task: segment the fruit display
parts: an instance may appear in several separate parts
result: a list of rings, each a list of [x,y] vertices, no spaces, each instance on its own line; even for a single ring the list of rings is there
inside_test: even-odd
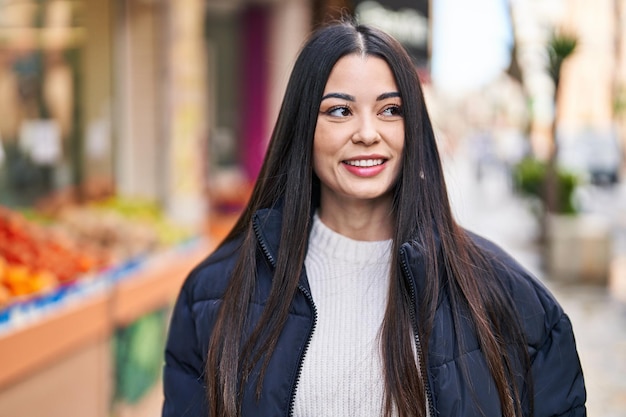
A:
[[[183,240],[191,235],[187,230],[172,224],[166,220],[157,205],[137,199],[128,199],[114,197],[86,205],[65,207],[56,213],[52,227],[70,236],[81,245],[94,245],[102,251],[107,252],[114,262],[118,263],[154,252],[162,248],[171,246]]]
[[[52,272],[44,270],[38,270],[25,265],[15,264],[8,263],[4,258],[0,258],[0,272],[4,286],[5,301],[9,300],[11,296],[25,296],[30,294],[39,293],[54,288],[59,282],[57,278]]]
[[[83,207],[77,206],[64,209],[59,212],[51,228],[69,236],[80,245],[92,245],[107,253],[114,263],[121,263],[126,260],[152,252],[159,246],[158,237],[155,231],[148,224],[138,221],[132,221],[115,212],[96,209],[92,207]]]
[[[82,275],[105,267],[109,262],[106,256],[88,247],[81,247],[77,245],[61,233],[53,231],[44,226],[31,221],[21,214],[4,207],[0,207],[0,282],[2,289],[0,296],[0,301],[8,302],[13,297],[23,297],[52,289],[56,286],[71,283]]]
[[[136,224],[138,223],[148,227],[154,232],[159,246],[170,246],[188,238],[194,234],[194,231],[180,225],[175,224],[167,219],[159,205],[154,202],[135,198],[126,198],[117,196],[101,200],[92,204],[93,208],[101,213],[116,213],[120,216]]]
[[[191,236],[189,231],[172,224],[165,219],[157,205],[139,200],[111,197],[100,201],[82,205],[70,204],[55,207],[54,211],[29,211],[19,212],[0,206],[0,307],[17,300],[22,300],[71,283],[89,274],[101,272],[108,267],[136,259],[177,243]]]

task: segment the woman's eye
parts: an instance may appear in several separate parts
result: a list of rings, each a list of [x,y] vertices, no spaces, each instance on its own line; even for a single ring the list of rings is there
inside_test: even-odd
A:
[[[326,115],[327,114],[334,117],[345,117],[350,116],[351,112],[349,108],[345,106],[335,106],[337,107],[333,107],[326,111]]]
[[[400,106],[396,105],[392,105],[385,108],[381,113],[382,115],[390,117],[393,116],[402,116],[402,109]]]

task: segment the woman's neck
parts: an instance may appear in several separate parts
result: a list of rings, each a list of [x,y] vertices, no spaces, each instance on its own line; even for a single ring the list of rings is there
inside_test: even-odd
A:
[[[393,238],[393,217],[391,204],[368,204],[368,202],[360,202],[353,204],[344,204],[340,206],[332,204],[325,204],[323,200],[318,210],[319,219],[332,230],[340,234],[355,240],[368,241],[381,241]]]

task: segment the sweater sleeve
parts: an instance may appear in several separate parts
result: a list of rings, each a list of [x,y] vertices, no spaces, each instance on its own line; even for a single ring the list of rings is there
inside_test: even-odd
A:
[[[163,376],[164,401],[162,411],[162,417],[208,417],[208,412],[206,402],[206,396],[204,380],[204,356],[200,350],[190,303],[188,282],[182,289],[176,302],[170,324],[165,353],[165,362]]]
[[[544,342],[538,349],[532,363],[532,370],[534,385],[534,393],[535,417],[577,416],[586,416],[585,402],[587,398],[581,366],[576,348],[574,336],[570,320],[566,314],[561,312],[560,316],[551,328]]]

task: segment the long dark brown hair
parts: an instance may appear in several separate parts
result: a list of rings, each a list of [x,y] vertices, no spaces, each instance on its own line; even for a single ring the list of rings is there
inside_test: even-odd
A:
[[[413,358],[414,332],[418,333],[424,353],[420,359],[426,371],[428,343],[443,276],[457,332],[460,336],[461,311],[469,314],[499,395],[503,417],[517,417],[533,405],[523,404],[518,375],[520,361],[527,360],[524,339],[518,318],[506,292],[493,271],[493,266],[453,219],[436,142],[416,70],[403,47],[386,33],[368,26],[342,21],[317,29],[304,45],[295,63],[262,167],[248,204],[226,241],[241,239],[238,259],[210,341],[206,366],[207,393],[211,416],[239,417],[242,385],[254,367],[261,364],[257,390],[259,396],[266,368],[288,315],[289,306],[296,292],[305,257],[312,210],[319,204],[319,181],[312,169],[312,149],[318,111],[326,82],[334,65],[341,57],[351,54],[365,54],[385,59],[392,71],[402,97],[405,131],[405,142],[402,167],[394,192],[394,230],[389,299],[382,327],[381,347],[384,366],[385,415],[389,417],[395,409],[400,417],[426,416],[425,381]],[[249,301],[254,291],[258,245],[252,225],[252,216],[258,209],[276,207],[279,203],[282,208],[282,227],[271,290],[258,323],[249,336],[244,338]],[[411,317],[414,307],[409,296],[410,290],[400,268],[400,245],[409,241],[418,246],[425,256],[427,268],[424,279],[424,289],[418,314],[418,328],[414,329]]]

